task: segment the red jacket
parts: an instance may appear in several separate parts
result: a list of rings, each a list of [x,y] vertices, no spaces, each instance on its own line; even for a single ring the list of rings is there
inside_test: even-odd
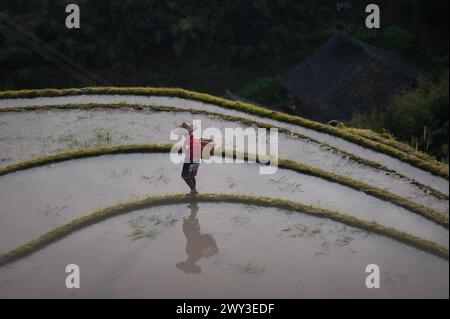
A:
[[[184,145],[185,163],[198,163],[200,162],[201,154],[201,141],[193,136],[191,133],[188,138],[186,138]]]

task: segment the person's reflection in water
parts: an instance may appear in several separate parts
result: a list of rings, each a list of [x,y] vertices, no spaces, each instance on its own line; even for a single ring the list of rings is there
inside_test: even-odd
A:
[[[210,234],[202,234],[197,216],[199,208],[196,202],[191,202],[188,206],[191,210],[190,217],[184,218],[183,225],[183,230],[185,237],[186,235],[187,242],[185,250],[188,257],[186,261],[183,261],[176,264],[177,268],[187,273],[201,273],[201,267],[195,263],[202,259],[200,258],[209,257],[218,252],[216,241]]]

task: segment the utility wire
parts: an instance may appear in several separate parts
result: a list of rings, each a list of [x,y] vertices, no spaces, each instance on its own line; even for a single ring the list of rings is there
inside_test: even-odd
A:
[[[88,70],[68,57],[64,54],[41,40],[28,31],[18,25],[4,14],[0,13],[0,31],[3,30],[3,34],[8,37],[19,41],[27,48],[38,54],[45,59],[54,64],[87,86],[99,85],[106,86],[112,85],[110,83],[98,75]]]

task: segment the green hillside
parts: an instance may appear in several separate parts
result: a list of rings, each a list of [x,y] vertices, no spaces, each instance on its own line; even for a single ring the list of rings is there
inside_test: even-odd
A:
[[[375,114],[369,117],[356,114],[348,125],[358,128],[367,128],[381,132],[386,130],[418,149],[428,152],[441,160],[448,161],[448,90],[441,89],[448,81],[448,0],[412,0],[380,1],[382,26],[380,30],[367,30],[364,25],[366,3],[359,1],[345,1],[351,5],[351,10],[337,11],[336,1],[254,0],[228,0],[217,2],[202,0],[175,1],[171,0],[122,0],[100,1],[82,0],[75,2],[80,6],[82,27],[78,31],[65,28],[65,6],[74,1],[3,0],[0,12],[8,20],[0,19],[0,89],[24,89],[78,87],[95,85],[177,87],[221,95],[228,89],[247,99],[266,105],[283,106],[288,103],[286,94],[279,86],[278,77],[299,63],[334,34],[336,25],[344,25],[347,33],[355,38],[404,55],[430,74],[437,86],[411,93],[417,100],[415,106],[408,102],[411,95],[401,97],[388,106],[386,114]],[[36,38],[83,67],[98,79],[97,83],[88,83],[62,70],[52,58],[45,59],[35,50],[29,50]]]

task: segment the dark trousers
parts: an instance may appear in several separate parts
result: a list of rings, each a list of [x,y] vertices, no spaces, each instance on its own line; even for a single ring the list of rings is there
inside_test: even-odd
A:
[[[198,166],[198,164],[192,163],[185,163],[184,162],[181,176],[186,183],[190,188],[192,190],[196,190],[196,177]]]

